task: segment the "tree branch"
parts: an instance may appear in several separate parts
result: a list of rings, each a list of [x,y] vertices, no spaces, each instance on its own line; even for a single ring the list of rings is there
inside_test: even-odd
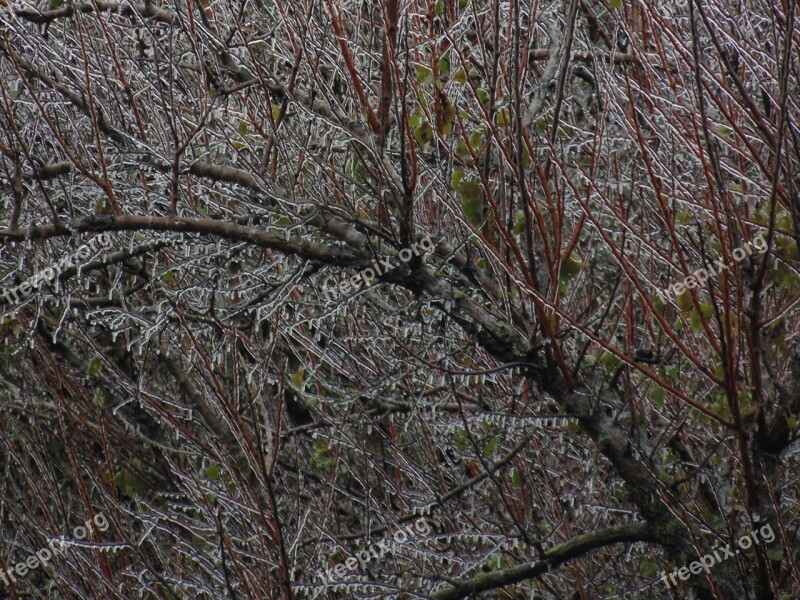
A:
[[[544,552],[544,560],[538,560],[515,567],[485,574],[480,574],[469,580],[457,584],[453,587],[433,595],[436,600],[457,600],[480,592],[499,588],[539,576],[574,558],[582,556],[595,549],[618,543],[626,542],[647,541],[657,543],[658,538],[645,523],[632,525],[614,526],[602,530],[581,535]]]

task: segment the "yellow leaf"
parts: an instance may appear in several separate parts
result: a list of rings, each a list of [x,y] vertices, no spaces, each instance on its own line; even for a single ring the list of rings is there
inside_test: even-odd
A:
[[[305,375],[305,367],[300,367],[295,373],[292,378],[293,385],[299,389],[301,388]]]

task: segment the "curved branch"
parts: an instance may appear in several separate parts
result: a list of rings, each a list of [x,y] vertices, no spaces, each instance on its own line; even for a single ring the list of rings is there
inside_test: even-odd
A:
[[[130,16],[137,14],[165,23],[171,24],[177,21],[175,15],[148,2],[143,5],[137,5],[99,0],[94,3],[98,9],[91,3],[72,5],[57,9],[43,12],[31,8],[19,9],[14,10],[14,14],[30,22],[37,24],[45,24],[57,19],[72,17],[76,11],[83,13],[92,13],[96,11],[110,11],[125,16]]]
[[[490,573],[481,574],[469,580],[457,584],[453,587],[433,595],[436,600],[455,600],[467,597],[478,592],[495,589],[537,577],[555,568],[568,560],[582,556],[595,549],[618,543],[626,542],[647,541],[657,543],[658,537],[647,524],[635,524],[610,527],[602,530],[581,535],[544,552],[544,559],[535,561],[518,566]]]
[[[45,239],[62,236],[70,236],[78,232],[142,231],[150,230],[154,231],[209,234],[232,240],[248,242],[257,246],[296,255],[308,259],[330,264],[347,265],[362,262],[368,263],[370,258],[367,254],[360,255],[348,248],[330,247],[304,239],[268,233],[255,226],[249,227],[206,218],[190,218],[127,216],[116,217],[91,215],[87,217],[71,220],[67,224],[35,226],[27,229],[0,230],[0,238],[19,242],[28,239]]]

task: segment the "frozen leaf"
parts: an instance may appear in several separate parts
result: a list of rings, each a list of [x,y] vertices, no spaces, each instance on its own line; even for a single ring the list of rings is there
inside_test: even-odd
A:
[[[463,211],[465,216],[470,224],[477,227],[482,223],[484,217],[483,213],[484,191],[482,184],[474,180],[466,180],[460,182],[459,189]]]
[[[416,65],[416,72],[419,83],[424,84],[429,84],[433,83],[433,73],[431,69],[423,65]]]
[[[582,259],[574,251],[567,259],[562,262],[559,275],[562,280],[568,281],[575,277],[581,270],[583,265]]]
[[[103,365],[101,358],[99,356],[95,356],[90,362],[87,368],[87,374],[91,376],[96,375],[102,371]]]

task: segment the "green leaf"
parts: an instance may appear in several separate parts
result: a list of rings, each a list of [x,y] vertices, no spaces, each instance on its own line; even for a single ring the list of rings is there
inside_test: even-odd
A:
[[[333,463],[329,447],[326,440],[320,436],[315,443],[315,459],[320,466],[324,469],[327,470],[331,468]]]
[[[501,555],[497,553],[492,554],[488,562],[488,566],[490,570],[499,570],[503,568],[503,560]]]
[[[457,190],[463,178],[464,174],[464,168],[456,168],[453,172],[451,183],[452,189]]]
[[[557,136],[561,139],[567,139],[571,138],[574,134],[575,130],[572,126],[565,124],[562,125],[557,128]]]
[[[300,367],[295,373],[292,378],[292,383],[296,388],[301,389],[305,375],[305,367]]]
[[[208,479],[214,480],[218,480],[221,475],[221,471],[219,465],[212,465],[206,470],[205,474]]]
[[[535,123],[537,132],[540,134],[544,134],[547,130],[549,125],[553,122],[553,117],[550,115],[545,115],[545,116],[538,118]]]
[[[473,150],[477,152],[480,150],[483,145],[484,141],[484,130],[480,129],[470,134],[469,139],[469,143]]]
[[[411,114],[409,118],[409,123],[412,129],[416,128],[423,123],[424,119],[424,113],[418,106]]]
[[[515,220],[513,230],[514,235],[521,235],[525,230],[525,212],[522,210],[517,210],[515,216]]]
[[[99,356],[95,356],[90,362],[87,368],[87,374],[91,376],[96,375],[102,371],[103,365],[101,358]]]
[[[107,200],[106,197],[101,195],[102,196],[98,196],[94,209],[94,213],[98,215],[106,215],[111,213],[112,209],[110,204]]]
[[[62,7],[63,7],[64,3],[63,0],[50,0],[49,3],[50,8],[54,9],[58,9]]]
[[[453,74],[452,78],[457,82],[462,85],[467,83],[468,79],[468,75],[463,67],[461,67]]]
[[[433,73],[431,69],[426,66],[422,65],[416,65],[416,72],[418,81],[422,84],[429,84],[433,83]]]
[[[415,138],[419,145],[423,147],[432,142],[434,138],[433,131],[432,127],[426,122],[425,122],[412,131]]]
[[[797,422],[798,424],[797,416],[793,414],[789,414],[786,419],[787,421],[787,425],[790,430],[793,431],[797,428]]]
[[[493,437],[483,446],[482,451],[483,455],[487,457],[491,457],[497,447],[498,443],[498,437]]]
[[[482,88],[478,88],[476,91],[478,97],[484,106],[488,107],[490,103],[490,96],[488,91]]]
[[[466,451],[469,446],[468,442],[469,438],[468,432],[463,428],[456,431],[453,436],[456,447],[462,452]]]
[[[452,126],[455,120],[456,110],[455,106],[447,98],[443,107],[440,113],[441,130],[444,135],[449,134],[452,130]]]
[[[440,73],[449,73],[450,69],[450,50],[444,53],[438,62],[438,66]]]
[[[700,319],[699,314],[696,310],[692,309],[690,320],[690,325],[692,330],[699,333],[702,329],[702,324]],[[706,320],[712,316],[713,312],[713,306],[709,303],[701,303],[700,305],[703,314]]]
[[[530,169],[533,161],[526,145],[523,148],[523,168],[526,170]]]
[[[499,126],[502,126],[510,124],[510,114],[508,109],[500,109],[497,113],[496,117],[496,121]]]
[[[548,523],[543,519],[538,523],[537,527],[540,532],[544,534],[550,533],[551,529]]]
[[[582,260],[574,251],[567,259],[562,262],[559,274],[560,279],[567,281],[573,278],[581,271],[583,264]]]
[[[725,374],[725,370],[724,366],[722,362],[718,362],[715,368],[714,375],[721,379],[724,379]]]
[[[99,408],[105,408],[108,404],[108,400],[102,388],[96,388],[94,392],[93,399],[93,404]]]
[[[240,120],[237,130],[238,131],[240,135],[245,136],[249,134],[249,132],[248,123],[242,120]]]
[[[689,312],[693,309],[694,305],[692,299],[692,293],[687,289],[677,296],[676,301],[679,308],[684,312]]]
[[[521,488],[521,479],[518,468],[514,467],[511,472],[511,481],[512,485],[516,487]]]
[[[657,386],[653,390],[651,394],[654,402],[657,406],[662,407],[664,406],[665,392],[663,388]]]
[[[783,553],[781,549],[772,549],[767,551],[767,556],[770,561],[774,561],[778,562],[783,561]]]
[[[640,564],[639,569],[640,574],[645,578],[649,578],[653,576],[658,570],[658,565],[647,558],[644,558]]]
[[[722,394],[716,395],[712,404],[717,415],[725,419],[729,418],[731,414],[726,397]]]
[[[465,180],[460,182],[459,189],[464,214],[470,224],[476,227],[482,223],[483,219],[483,211],[484,189],[480,182],[473,180]]]
[[[368,175],[367,169],[357,155],[354,155],[350,161],[346,164],[346,174],[353,178],[354,181],[361,183],[365,182]]]
[[[657,293],[655,293],[650,297],[652,301],[657,312],[663,315],[665,307],[664,303]]]
[[[133,498],[142,491],[147,489],[147,486],[132,472],[126,468],[122,468],[115,473],[114,478],[114,482],[128,497]]]
[[[759,411],[759,405],[753,405],[747,407],[740,411],[740,415],[742,420],[745,424],[753,422],[756,416]]]

